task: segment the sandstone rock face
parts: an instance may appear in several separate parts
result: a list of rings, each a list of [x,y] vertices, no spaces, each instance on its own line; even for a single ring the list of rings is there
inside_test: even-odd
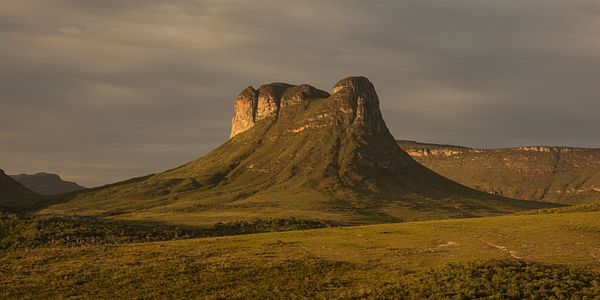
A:
[[[285,91],[293,86],[288,84],[280,83],[273,83],[271,84],[264,85],[259,88],[259,93],[257,101],[257,105],[255,117],[255,122],[265,118],[277,115],[279,110],[282,95]]]
[[[332,95],[324,91],[306,84],[296,86],[283,83],[275,83],[264,85],[257,90],[252,87],[247,87],[238,97],[235,102],[230,138],[253,127],[256,122],[269,117],[277,117],[280,111],[292,106],[300,104],[310,99],[327,98],[335,102],[337,108],[343,113],[342,124],[339,125],[365,129],[366,132],[379,133],[386,129],[379,107],[379,100],[372,83],[366,77],[348,77],[340,81],[334,86]],[[324,115],[309,121],[318,121],[317,123],[311,122],[304,124],[299,124],[298,128],[290,130],[295,133],[301,132],[308,128],[320,128],[327,125],[323,122],[332,122],[333,115]]]
[[[330,97],[328,93],[306,84],[296,86],[283,83],[273,83],[261,86],[257,91],[252,87],[248,87],[240,93],[234,104],[234,114],[232,120],[232,130],[229,138],[231,138],[253,127],[255,123],[265,118],[278,116],[280,109],[299,104],[309,99]]]
[[[248,129],[254,125],[257,103],[257,99],[258,93],[253,87],[249,86],[240,93],[235,102],[234,107],[234,114],[232,118],[232,129],[230,137],[232,137]]]
[[[339,109],[349,116],[348,125],[363,128],[374,133],[381,133],[384,129],[387,130],[380,111],[379,104],[379,100],[372,83],[366,77],[349,77],[338,82],[333,88],[333,96],[334,100],[339,102]]]

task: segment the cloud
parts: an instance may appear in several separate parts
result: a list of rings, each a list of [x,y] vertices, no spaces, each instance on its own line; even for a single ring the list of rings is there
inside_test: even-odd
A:
[[[599,122],[595,112],[599,110],[600,47],[599,4],[594,1],[399,1],[306,1],[284,4],[273,1],[95,1],[68,0],[48,1],[9,0],[0,7],[0,92],[0,166],[10,173],[52,171],[91,186],[167,169],[196,158],[222,143],[227,137],[233,99],[245,86],[277,81],[307,83],[326,89],[347,75],[367,75],[376,85],[388,126],[397,138],[490,147],[523,144],[558,144],[599,147]]]

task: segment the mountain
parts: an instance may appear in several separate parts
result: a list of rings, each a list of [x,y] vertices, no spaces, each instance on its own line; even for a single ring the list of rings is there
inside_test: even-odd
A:
[[[600,200],[600,149],[565,147],[532,146],[513,148],[491,149],[480,149],[446,145],[428,144],[411,141],[398,141],[399,145],[416,160],[432,170],[448,178],[465,185],[483,191],[513,198],[569,204],[577,204]]]
[[[13,179],[17,181],[27,188],[40,194],[47,195],[55,195],[82,190],[86,188],[76,183],[62,180],[59,175],[48,173],[40,172],[32,175],[24,174],[10,175]]]
[[[4,171],[0,169],[0,210],[8,210],[10,211],[27,209],[35,206],[43,200],[43,197],[28,189],[4,173]]]
[[[386,126],[379,108],[379,99],[371,82],[365,77],[350,77],[337,82],[331,94],[308,85],[295,85],[276,83],[264,85],[257,89],[250,87],[243,90],[235,102],[230,139],[221,146],[203,157],[177,168],[139,180],[79,194],[74,198],[45,209],[42,213],[70,213],[103,215],[115,218],[191,224],[208,224],[243,219],[292,217],[348,224],[357,224],[454,217],[464,217],[499,214],[550,206],[543,203],[515,200],[483,193],[463,186],[438,175],[416,162],[398,146]]]

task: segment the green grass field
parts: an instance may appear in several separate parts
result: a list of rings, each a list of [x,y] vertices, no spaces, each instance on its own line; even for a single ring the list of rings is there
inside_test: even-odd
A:
[[[88,246],[48,246],[3,250],[0,257],[0,297],[5,298],[47,298],[73,296],[86,298],[177,297],[238,298],[396,298],[497,296],[501,298],[531,297],[540,299],[573,295],[596,297],[600,292],[600,212],[515,215],[498,217],[415,222],[351,227],[343,227],[168,241]]]

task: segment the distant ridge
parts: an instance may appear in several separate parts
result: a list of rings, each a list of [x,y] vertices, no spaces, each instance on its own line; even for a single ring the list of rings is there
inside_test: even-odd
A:
[[[443,145],[399,140],[398,144],[413,158],[434,171],[457,182],[476,189],[513,198],[569,204],[578,204],[600,200],[600,149],[587,148],[548,146],[526,146],[513,148],[481,149],[447,145]]]
[[[347,224],[375,223],[423,219],[494,215],[550,206],[543,203],[515,200],[483,193],[461,185],[442,177],[419,164],[399,148],[384,122],[379,107],[379,99],[371,82],[366,77],[348,77],[338,82],[329,93],[306,84],[296,85],[281,83],[266,84],[257,89],[250,87],[243,90],[235,101],[231,132],[229,140],[206,156],[177,168],[134,182],[81,193],[71,200],[48,208],[43,212],[110,215],[122,219],[139,219],[190,224],[203,224],[234,220],[276,217],[288,217],[323,220]]]
[[[83,190],[86,188],[74,182],[66,181],[62,180],[60,176],[56,174],[41,172],[30,175],[26,174],[10,175],[10,177],[14,179],[29,189],[37,193],[45,195],[56,195],[71,192]]]

